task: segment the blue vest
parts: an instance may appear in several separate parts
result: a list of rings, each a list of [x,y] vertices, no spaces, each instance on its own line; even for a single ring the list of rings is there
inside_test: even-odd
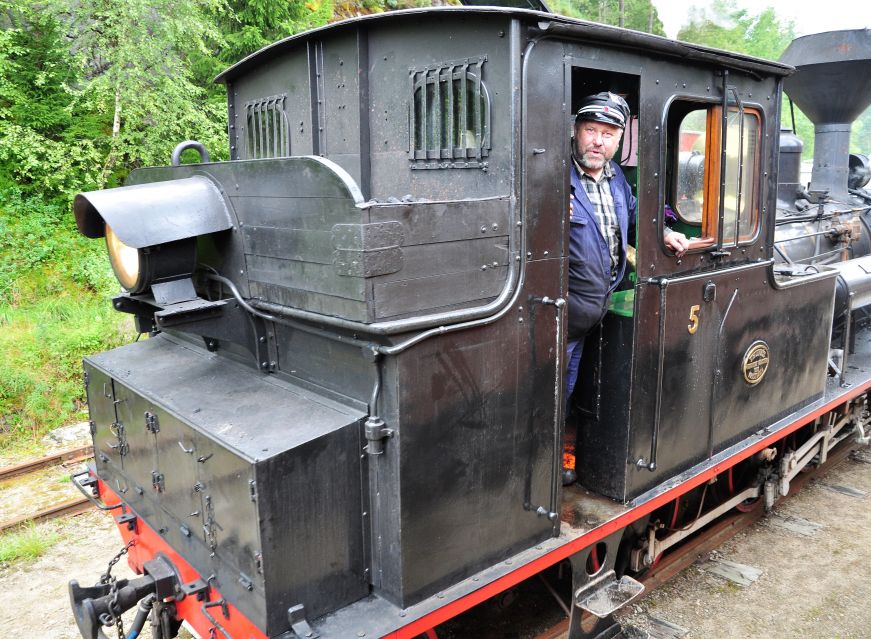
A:
[[[611,168],[614,174],[609,183],[621,234],[621,242],[616,279],[611,283],[611,260],[607,241],[602,235],[591,203],[573,162],[571,166],[572,205],[570,220],[569,267],[569,338],[579,338],[596,325],[604,316],[611,293],[623,278],[626,267],[626,250],[629,230],[635,226],[637,202],[621,169],[616,163],[611,162]]]

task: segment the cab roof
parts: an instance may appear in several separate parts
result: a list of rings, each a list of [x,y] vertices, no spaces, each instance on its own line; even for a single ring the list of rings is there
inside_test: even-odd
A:
[[[462,14],[487,15],[497,14],[520,19],[539,30],[542,35],[551,34],[570,39],[578,38],[630,49],[643,50],[669,57],[680,58],[762,75],[788,76],[795,70],[789,65],[694,44],[682,42],[659,36],[618,27],[580,20],[544,11],[509,7],[481,6],[462,6],[458,7],[436,7],[393,11],[356,17],[297,34],[278,41],[244,58],[217,76],[214,81],[226,83],[282,54],[287,50],[311,39],[322,38],[328,34],[361,25],[406,21],[420,26],[422,17],[433,15]]]

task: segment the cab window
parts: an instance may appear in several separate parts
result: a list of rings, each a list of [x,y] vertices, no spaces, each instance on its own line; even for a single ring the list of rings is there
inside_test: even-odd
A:
[[[760,140],[760,116],[757,109],[729,106],[724,130],[721,105],[677,102],[669,110],[668,129],[668,204],[673,214],[672,228],[684,232],[690,240],[690,250],[734,246],[752,241],[758,226],[758,179]],[[726,168],[721,175],[721,163],[724,159]],[[666,209],[667,219],[671,213]]]

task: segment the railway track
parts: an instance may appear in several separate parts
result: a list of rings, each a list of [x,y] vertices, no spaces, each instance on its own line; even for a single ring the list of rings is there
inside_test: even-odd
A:
[[[0,481],[5,481],[17,477],[24,476],[42,469],[61,464],[72,464],[89,460],[93,455],[93,446],[82,446],[34,459],[12,466],[0,469]],[[90,509],[89,501],[83,497],[77,497],[40,509],[39,511],[17,516],[4,521],[0,522],[0,533],[25,525],[80,513]]]

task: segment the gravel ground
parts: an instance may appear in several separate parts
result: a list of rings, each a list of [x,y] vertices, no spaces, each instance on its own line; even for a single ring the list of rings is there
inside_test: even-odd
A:
[[[108,561],[121,547],[120,536],[110,516],[101,512],[89,512],[56,522],[48,522],[39,526],[39,530],[46,532],[55,531],[60,540],[38,559],[28,562],[17,562],[0,568],[0,639],[80,639],[70,608],[67,587],[68,580],[77,579],[82,584],[91,585],[97,582]],[[123,559],[112,571],[116,577],[130,577],[134,575]]]
[[[844,462],[775,508],[774,513],[732,539],[711,555],[713,560],[727,560],[759,569],[762,573],[754,583],[744,587],[705,571],[700,562],[689,568],[671,582],[651,594],[622,615],[624,621],[646,629],[652,617],[686,629],[685,639],[726,639],[737,638],[794,639],[868,639],[871,635],[871,607],[867,606],[866,594],[871,591],[871,571],[868,567],[868,549],[871,544],[871,464],[850,459]],[[822,525],[810,536],[782,528],[781,524],[791,516]],[[866,496],[849,496],[835,491],[831,487],[848,487],[865,492]]]
[[[830,487],[845,486],[871,494],[871,464],[850,459],[776,508],[775,513],[725,544],[712,556],[758,568],[762,576],[745,588],[706,572],[697,564],[623,613],[623,621],[644,629],[655,618],[687,629],[686,639],[762,638],[771,639],[871,639],[871,607],[865,605],[865,593],[871,592],[871,572],[868,568],[867,550],[871,543],[871,496],[850,496],[835,491]],[[120,538],[109,515],[91,512],[40,526],[40,530],[57,532],[60,540],[37,560],[0,566],[0,638],[55,639],[77,639],[78,635],[69,607],[66,583],[71,579],[93,584],[105,569],[106,563],[120,548]],[[822,525],[811,537],[780,528],[777,522],[791,515]],[[119,576],[133,576],[123,560],[114,569]],[[4,509],[8,507],[12,493],[2,487]]]

